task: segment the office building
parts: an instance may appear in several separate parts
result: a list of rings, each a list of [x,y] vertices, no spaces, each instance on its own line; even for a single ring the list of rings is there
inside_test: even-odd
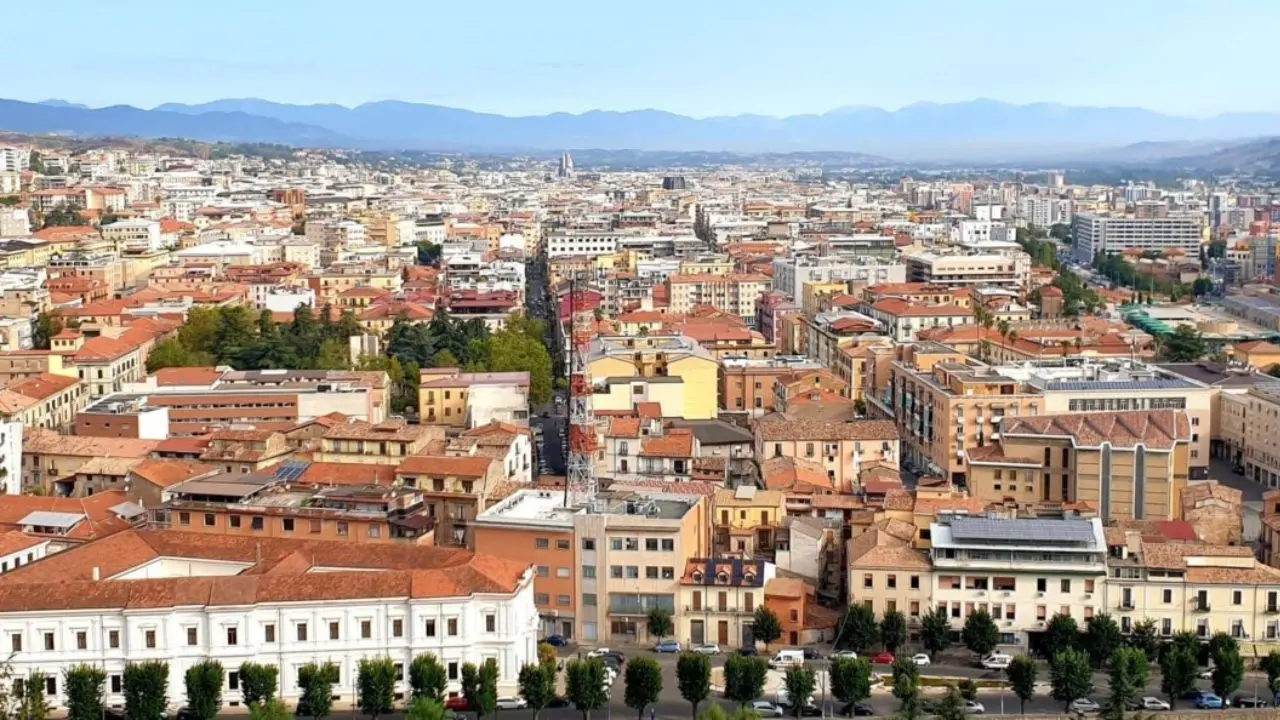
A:
[[[1159,218],[1133,218],[1104,216],[1093,213],[1080,213],[1073,218],[1072,225],[1075,258],[1082,263],[1091,263],[1098,253],[1115,254],[1131,249],[1161,253],[1167,250],[1180,250],[1189,258],[1198,258],[1202,240],[1202,222],[1198,216],[1182,215]]]

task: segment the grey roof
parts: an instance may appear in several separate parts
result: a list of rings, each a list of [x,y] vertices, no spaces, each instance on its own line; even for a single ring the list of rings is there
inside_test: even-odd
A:
[[[118,516],[124,519],[130,519],[141,515],[146,511],[141,505],[131,502],[124,502],[111,507],[109,510]]]
[[[1056,381],[1047,383],[1046,390],[1053,391],[1125,391],[1179,389],[1191,389],[1197,386],[1183,379],[1165,379],[1163,380],[1101,381]]]
[[[755,438],[749,431],[729,423],[719,420],[690,420],[679,419],[671,421],[674,427],[691,429],[694,435],[702,445],[713,445],[753,443]]]
[[[1091,544],[1096,540],[1091,522],[1076,520],[1029,519],[997,519],[957,517],[951,521],[951,536],[954,541],[1012,541],[1023,543],[1029,541],[1054,543]]]
[[[87,517],[81,513],[71,513],[48,511],[33,511],[21,519],[18,524],[23,525],[45,527],[72,528]]]

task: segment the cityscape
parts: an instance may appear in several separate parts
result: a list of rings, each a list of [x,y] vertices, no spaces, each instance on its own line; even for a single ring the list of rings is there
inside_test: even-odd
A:
[[[221,93],[261,58],[168,60],[156,50],[155,76],[109,101],[86,80],[48,91],[26,76],[0,98],[0,649],[0,714],[20,720],[187,720],[357,717],[426,720],[634,717],[727,720],[779,717],[1275,718],[1280,698],[1280,108],[1225,106],[1217,89],[1197,101],[1161,102],[1156,79],[1120,107],[1107,69],[1076,58],[1095,94],[1053,81],[1034,98],[1013,77],[991,82],[1008,102],[940,93],[936,78],[912,78],[910,104],[876,78],[852,78],[867,104],[806,81],[730,108],[721,89],[671,90],[669,110],[620,104],[618,90],[572,80],[593,73],[570,47],[527,63],[499,50],[484,69],[463,62],[441,88],[507,71],[546,83],[547,101],[504,84],[439,98],[408,86],[397,100],[377,95],[402,69],[371,79],[367,97],[336,73],[331,98],[291,62],[269,72],[299,81],[268,100]],[[641,104],[656,91],[632,59],[616,59]],[[735,87],[737,67],[724,58],[701,71]],[[832,23],[899,10],[827,8]],[[94,65],[94,52],[78,46],[57,61]],[[744,8],[742,22],[767,32],[762,12]],[[1188,34],[1179,8],[1162,30]],[[147,75],[122,62],[124,84]],[[1143,31],[1136,52],[1158,47]]]

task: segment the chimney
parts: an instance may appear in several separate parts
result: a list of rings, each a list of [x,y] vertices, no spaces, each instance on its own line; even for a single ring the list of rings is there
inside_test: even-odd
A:
[[[101,581],[101,576],[100,567],[95,565],[92,569],[92,581]]]

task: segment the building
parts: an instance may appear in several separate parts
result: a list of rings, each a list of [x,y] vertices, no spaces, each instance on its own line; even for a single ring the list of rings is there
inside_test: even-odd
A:
[[[921,282],[933,285],[960,286],[992,286],[1005,287],[1019,292],[1027,290],[1030,282],[1031,262],[1029,256],[1022,252],[1003,254],[996,253],[950,254],[929,251],[903,255],[903,261],[906,265],[907,282]]]
[[[892,422],[885,420],[832,421],[794,417],[780,412],[762,418],[755,423],[755,456],[758,461],[782,457],[797,458],[821,464],[834,486],[841,492],[851,492],[859,486],[859,474],[867,467],[883,463],[896,467],[900,459],[899,432]]]
[[[500,693],[514,693],[520,667],[536,660],[537,627],[530,568],[526,564],[468,552],[427,547],[373,547],[353,543],[131,530],[59,553],[0,576],[0,630],[9,640],[15,672],[23,676],[38,668],[49,677],[48,703],[65,707],[64,671],[81,662],[100,667],[107,673],[105,705],[122,705],[122,677],[126,664],[159,658],[169,662],[169,688],[181,688],[187,667],[212,658],[228,669],[267,657],[280,669],[279,696],[287,701],[299,698],[298,670],[321,655],[339,668],[333,693],[341,698],[354,698],[357,666],[362,658],[390,657],[400,670],[397,691],[407,687],[406,669],[415,655],[430,651],[446,666],[448,695],[459,695],[462,664],[496,661]],[[221,689],[224,702],[244,702],[234,669]],[[56,580],[64,592],[50,593],[41,590]]]
[[[724,275],[699,273],[671,275],[668,279],[670,298],[669,311],[673,313],[689,314],[699,305],[709,305],[723,312],[740,317],[748,327],[754,327],[756,320],[756,303],[762,295],[772,290],[772,280],[764,275],[739,273]]]
[[[421,370],[419,389],[419,416],[422,423],[463,428],[473,428],[485,425],[494,420],[528,426],[529,372],[481,373],[463,372],[456,368],[432,368]]]
[[[658,402],[663,408],[663,415],[688,419],[714,419],[717,414],[719,364],[704,347],[691,338],[680,335],[653,335],[636,337],[600,336],[592,341],[586,356],[590,375],[599,388],[609,391],[595,396],[594,403],[596,409],[631,409],[635,402]]]
[[[1098,253],[1115,254],[1131,249],[1161,253],[1167,250],[1182,250],[1187,257],[1198,257],[1202,241],[1202,218],[1193,215],[1135,218],[1105,216],[1094,213],[1079,213],[1072,218],[1073,252],[1079,262],[1090,264]]]
[[[755,646],[755,639],[752,630],[755,610],[765,604],[765,586],[776,577],[776,566],[763,560],[735,557],[715,558],[690,558],[683,569],[678,605],[682,608],[682,623],[675,628],[675,637],[692,645],[715,643],[724,648]]]
[[[777,258],[772,261],[774,289],[795,300],[799,300],[799,294],[805,283],[849,283],[862,286],[905,282],[907,268],[901,264],[881,261],[874,258],[863,257],[822,256],[817,257],[798,256],[789,258]]]

